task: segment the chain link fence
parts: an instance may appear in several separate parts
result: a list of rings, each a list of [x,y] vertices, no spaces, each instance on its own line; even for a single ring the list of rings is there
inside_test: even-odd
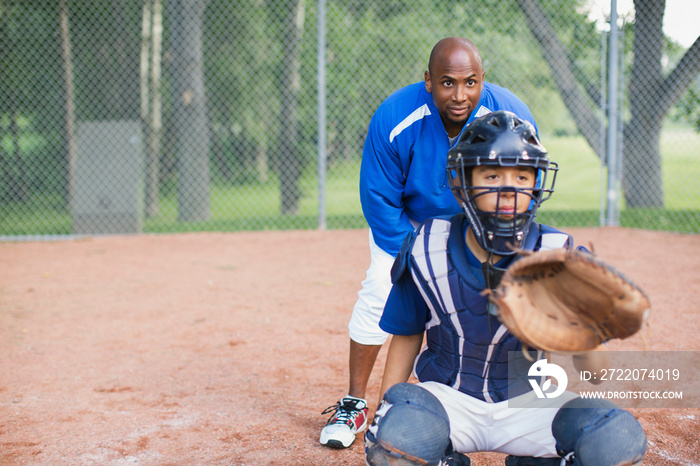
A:
[[[617,37],[619,59],[610,63],[609,24],[591,19],[596,12],[583,1],[545,0],[411,0],[234,0],[80,0],[24,1],[0,0],[0,238],[32,238],[55,235],[365,227],[358,195],[359,166],[366,129],[375,108],[395,89],[422,80],[432,46],[444,36],[459,35],[472,39],[481,50],[487,80],[511,89],[532,108],[543,142],[560,168],[554,197],[542,207],[538,219],[557,226],[593,226],[608,224],[683,232],[700,232],[700,49],[698,42],[687,50],[661,35],[662,2],[637,1],[636,18],[622,17]],[[611,147],[623,157],[608,158]],[[618,131],[608,134],[609,120]]]

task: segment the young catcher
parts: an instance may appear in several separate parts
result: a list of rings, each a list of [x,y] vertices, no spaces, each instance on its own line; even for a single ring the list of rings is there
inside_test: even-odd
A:
[[[393,336],[388,351],[381,391],[384,396],[365,438],[367,465],[469,465],[468,452],[491,451],[507,453],[506,465],[628,465],[640,462],[646,450],[646,436],[640,424],[630,413],[605,400],[582,399],[570,391],[546,400],[537,398],[527,383],[509,381],[509,355],[529,353],[537,361],[545,358],[543,351],[529,350],[499,321],[497,308],[489,303],[489,291],[497,288],[505,270],[526,251],[571,250],[574,242],[570,235],[533,221],[539,205],[551,196],[557,168],[538,139],[533,125],[506,111],[498,111],[475,120],[465,128],[458,144],[448,152],[447,173],[451,190],[464,212],[452,217],[427,219],[405,242],[392,268],[393,285],[379,326]],[[573,356],[576,368],[593,370],[606,364],[606,351],[590,351]],[[406,383],[412,371],[419,383]]]

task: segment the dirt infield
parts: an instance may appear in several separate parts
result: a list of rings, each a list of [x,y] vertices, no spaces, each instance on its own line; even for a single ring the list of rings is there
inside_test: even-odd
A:
[[[185,464],[242,465],[364,465],[361,438],[348,450],[336,451],[318,445],[318,435],[326,417],[319,413],[347,391],[348,319],[369,260],[366,230],[105,237],[49,242],[0,243],[0,464],[59,465]],[[644,334],[650,350],[700,350],[700,236],[609,228],[571,230],[579,244],[593,243],[599,257],[613,264],[647,290],[652,302],[651,326]],[[639,409],[633,412],[642,423],[650,440],[645,465],[700,464],[700,410]],[[377,399],[386,346],[368,387],[370,402]],[[471,454],[474,465],[503,465],[503,454]],[[610,345],[614,349],[643,349],[641,336]]]

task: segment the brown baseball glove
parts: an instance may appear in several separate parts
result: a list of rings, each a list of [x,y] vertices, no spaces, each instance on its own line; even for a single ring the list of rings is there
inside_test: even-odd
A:
[[[602,343],[615,338],[623,339],[631,336],[640,330],[649,313],[650,303],[643,290],[609,265],[586,252],[571,250],[558,249],[531,253],[519,259],[507,269],[498,287],[489,293],[489,299],[496,307],[501,322],[527,347],[548,351],[583,351],[592,350]]]

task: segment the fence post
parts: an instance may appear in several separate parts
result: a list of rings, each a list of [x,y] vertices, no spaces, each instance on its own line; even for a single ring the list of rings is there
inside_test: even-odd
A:
[[[619,119],[618,98],[619,87],[618,70],[619,63],[618,56],[617,0],[611,0],[610,23],[610,44],[608,50],[609,55],[608,62],[608,107],[607,158],[608,175],[607,180],[607,207],[606,226],[619,226],[618,192],[619,180],[618,159],[621,155],[618,151],[618,123]]]
[[[317,73],[318,81],[317,85],[318,101],[318,199],[318,214],[319,218],[318,229],[322,231],[326,229],[326,149],[326,24],[325,11],[326,5],[325,0],[317,0],[317,30]]]

